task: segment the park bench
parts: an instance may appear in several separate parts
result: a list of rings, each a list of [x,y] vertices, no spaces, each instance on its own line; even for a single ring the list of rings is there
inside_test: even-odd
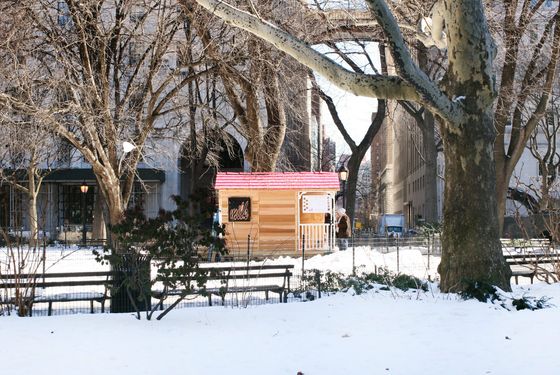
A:
[[[516,253],[536,253],[543,253],[548,252],[551,246],[550,240],[546,238],[533,238],[531,239],[500,239],[503,248],[511,248]]]
[[[290,291],[290,280],[292,273],[293,265],[253,265],[251,266],[211,266],[202,268],[205,273],[205,277],[207,281],[206,287],[201,288],[195,287],[191,288],[187,291],[182,288],[157,290],[152,291],[152,297],[158,299],[160,309],[163,309],[163,300],[169,296],[178,296],[187,294],[200,295],[207,296],[209,305],[212,306],[212,296],[219,296],[224,304],[226,295],[232,293],[247,293],[264,292],[265,296],[265,300],[269,300],[269,292],[278,293],[280,302],[287,302],[287,296]]]
[[[36,304],[48,303],[48,316],[52,315],[52,311],[53,303],[90,301],[90,312],[94,313],[94,302],[101,303],[101,311],[105,312],[105,302],[110,298],[108,292],[113,273],[109,271],[96,271],[98,272],[45,273],[13,275],[13,274],[0,275],[0,289],[5,297],[1,302],[12,304],[16,302],[14,297],[17,289],[22,290],[27,290],[27,295],[23,298],[31,316],[33,307]],[[68,289],[73,287],[93,287],[92,291],[76,292],[68,292]]]
[[[532,285],[534,278],[538,275],[545,275],[545,279],[548,283],[548,275],[552,272],[543,267],[548,264],[560,264],[560,253],[554,252],[550,253],[532,253],[520,254],[514,253],[504,254],[505,259],[512,271],[512,275],[515,279],[516,284],[518,284],[518,277],[529,277]]]
[[[77,243],[78,247],[103,247],[107,245],[107,240],[105,239],[95,239],[87,238],[85,244],[81,241]]]

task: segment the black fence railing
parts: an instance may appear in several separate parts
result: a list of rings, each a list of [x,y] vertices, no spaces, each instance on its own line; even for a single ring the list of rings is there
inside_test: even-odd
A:
[[[123,274],[127,269],[115,270],[110,265],[98,263],[91,249],[73,245],[46,246],[31,248],[23,246],[16,248],[0,247],[0,314],[16,313],[17,309],[24,309],[25,315],[49,315],[132,311],[149,307],[161,311],[173,305],[179,308],[183,307],[216,305],[239,306],[298,301],[302,299],[301,292],[306,288],[302,284],[301,272],[314,269],[314,264],[310,259],[316,253],[306,251],[305,255],[278,249],[268,254],[251,247],[249,252],[240,252],[236,258],[229,254],[221,258],[219,262],[204,263],[205,267],[221,268],[222,275],[228,267],[241,267],[228,277],[208,280],[204,291],[200,290],[182,295],[182,290],[167,290],[161,280],[149,286],[145,299],[139,299],[124,293],[118,294],[116,286],[123,284]],[[353,257],[346,257],[343,273],[371,272],[380,266],[395,272],[413,273],[423,277],[433,273],[438,261],[432,261],[432,256],[438,257],[442,249],[438,237],[380,238],[369,236],[355,236],[348,239],[347,253]],[[158,273],[154,263],[149,266],[149,277],[152,281]],[[277,258],[290,255],[279,268]],[[15,270],[13,264],[21,264],[24,258],[25,268]],[[415,264],[406,265],[407,258],[416,258]],[[361,263],[366,258],[371,262],[365,269]],[[422,255],[420,261],[418,252],[404,252],[407,250],[418,250]],[[283,272],[291,272],[289,281]],[[249,271],[243,267],[253,267]]]
[[[441,242],[439,236],[435,236],[393,237],[360,236],[355,236],[349,239],[349,246],[359,247],[363,246],[368,247],[381,253],[386,253],[393,252],[404,249],[420,251],[424,256],[429,254],[438,256],[441,255]]]
[[[202,273],[207,272],[207,281],[203,287],[197,286],[193,279],[189,284],[194,287],[187,290],[183,287],[170,288],[165,282],[158,277],[154,262],[139,272],[139,267],[102,267],[90,258],[83,261],[97,267],[98,271],[74,271],[81,268],[79,263],[71,260],[58,262],[56,269],[74,270],[59,272],[50,271],[43,273],[38,267],[34,273],[12,273],[0,272],[0,315],[18,314],[27,316],[114,312],[130,312],[151,310],[164,311],[173,304],[175,308],[202,306],[245,306],[272,303],[289,302],[293,300],[291,290],[300,285],[300,281],[292,275],[293,265],[249,265],[237,263],[207,263],[201,265]],[[147,272],[146,287],[140,294],[133,278]]]

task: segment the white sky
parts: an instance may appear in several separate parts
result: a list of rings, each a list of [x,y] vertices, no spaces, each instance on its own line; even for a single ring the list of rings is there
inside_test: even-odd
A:
[[[350,135],[356,143],[360,142],[371,122],[371,114],[377,110],[377,103],[376,99],[355,96],[355,95],[340,89],[316,73],[317,80],[320,86],[328,95],[332,97],[342,121],[345,125]],[[325,135],[335,141],[337,148],[337,155],[344,153],[349,153],[349,148],[336,127],[324,102],[322,102],[322,117],[325,128]],[[353,43],[348,42],[344,43],[340,43],[338,47],[352,54],[354,60],[362,69],[369,73],[373,72],[367,61],[366,57],[362,55],[353,54],[352,53],[362,52],[361,48]],[[379,71],[380,68],[379,57],[376,43],[369,43],[366,47],[366,51],[376,66]],[[327,55],[348,68],[350,67],[340,59],[332,54]],[[325,46],[316,46],[315,48],[324,53],[332,51]],[[369,159],[369,152],[365,158]]]

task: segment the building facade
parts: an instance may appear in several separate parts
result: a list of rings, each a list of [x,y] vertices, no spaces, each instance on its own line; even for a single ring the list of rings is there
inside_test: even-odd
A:
[[[142,150],[142,159],[136,171],[136,180],[129,205],[141,207],[149,218],[155,216],[160,209],[174,209],[174,203],[170,196],[178,195],[187,198],[192,194],[193,179],[201,180],[205,186],[213,186],[217,171],[247,171],[251,169],[245,158],[248,142],[235,125],[225,125],[234,117],[222,93],[220,106],[224,107],[221,120],[213,119],[224,132],[221,149],[215,157],[219,160],[203,165],[195,176],[188,166],[191,135],[185,127],[166,132],[164,125],[186,123],[182,118],[189,118],[189,114],[169,111],[161,120],[161,131],[156,133]],[[88,237],[100,238],[104,236],[102,221],[103,204],[97,186],[96,178],[90,166],[79,155],[48,164],[50,172],[45,175],[37,201],[39,233],[52,239],[68,240],[72,237],[79,237],[85,225]],[[297,81],[300,85],[291,85],[290,102],[286,110],[287,132],[283,147],[283,158],[289,162],[278,166],[301,171],[320,170],[324,132],[320,120],[319,99],[311,88],[307,70],[298,64],[292,71],[297,77],[291,77],[291,81]],[[23,193],[5,180],[0,182],[0,226],[8,232],[29,232],[28,202]],[[188,73],[183,67],[183,52],[180,47],[184,40],[179,38],[165,55],[163,71],[167,74],[171,71],[177,71],[181,77]],[[71,32],[73,26],[69,8],[63,0],[53,4],[54,27]],[[122,52],[127,55],[123,61],[128,65],[125,69],[132,70],[140,62],[147,43],[135,42]],[[140,25],[146,14],[145,2],[139,2],[123,22],[130,26]],[[62,141],[57,148],[73,156],[77,152]],[[203,122],[209,120],[198,116],[194,120],[197,129],[201,131]],[[148,34],[153,26],[147,20],[143,26]],[[225,91],[219,82],[213,82],[215,89]],[[201,92],[199,96],[210,96],[216,93]],[[14,166],[0,164],[0,168],[10,169]],[[107,1],[106,7],[113,6]],[[216,105],[217,99],[210,103]]]

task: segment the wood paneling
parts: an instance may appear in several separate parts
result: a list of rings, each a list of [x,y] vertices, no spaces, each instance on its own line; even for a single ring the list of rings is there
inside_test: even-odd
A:
[[[296,250],[296,243],[295,239],[296,235],[297,192],[293,191],[261,191],[260,198],[261,203],[260,224],[260,228],[261,234],[259,239],[260,253],[276,253],[293,254]]]
[[[226,242],[231,254],[235,256],[245,256],[247,249],[247,236],[251,235],[251,245],[250,250],[251,254],[256,256],[283,255],[294,255],[297,250],[297,211],[302,210],[298,206],[298,192],[294,190],[282,190],[278,191],[266,190],[220,190],[219,195],[219,201],[222,223],[226,224]],[[227,211],[228,197],[251,197],[251,222],[229,222]],[[324,214],[301,214],[302,223],[324,223]]]

